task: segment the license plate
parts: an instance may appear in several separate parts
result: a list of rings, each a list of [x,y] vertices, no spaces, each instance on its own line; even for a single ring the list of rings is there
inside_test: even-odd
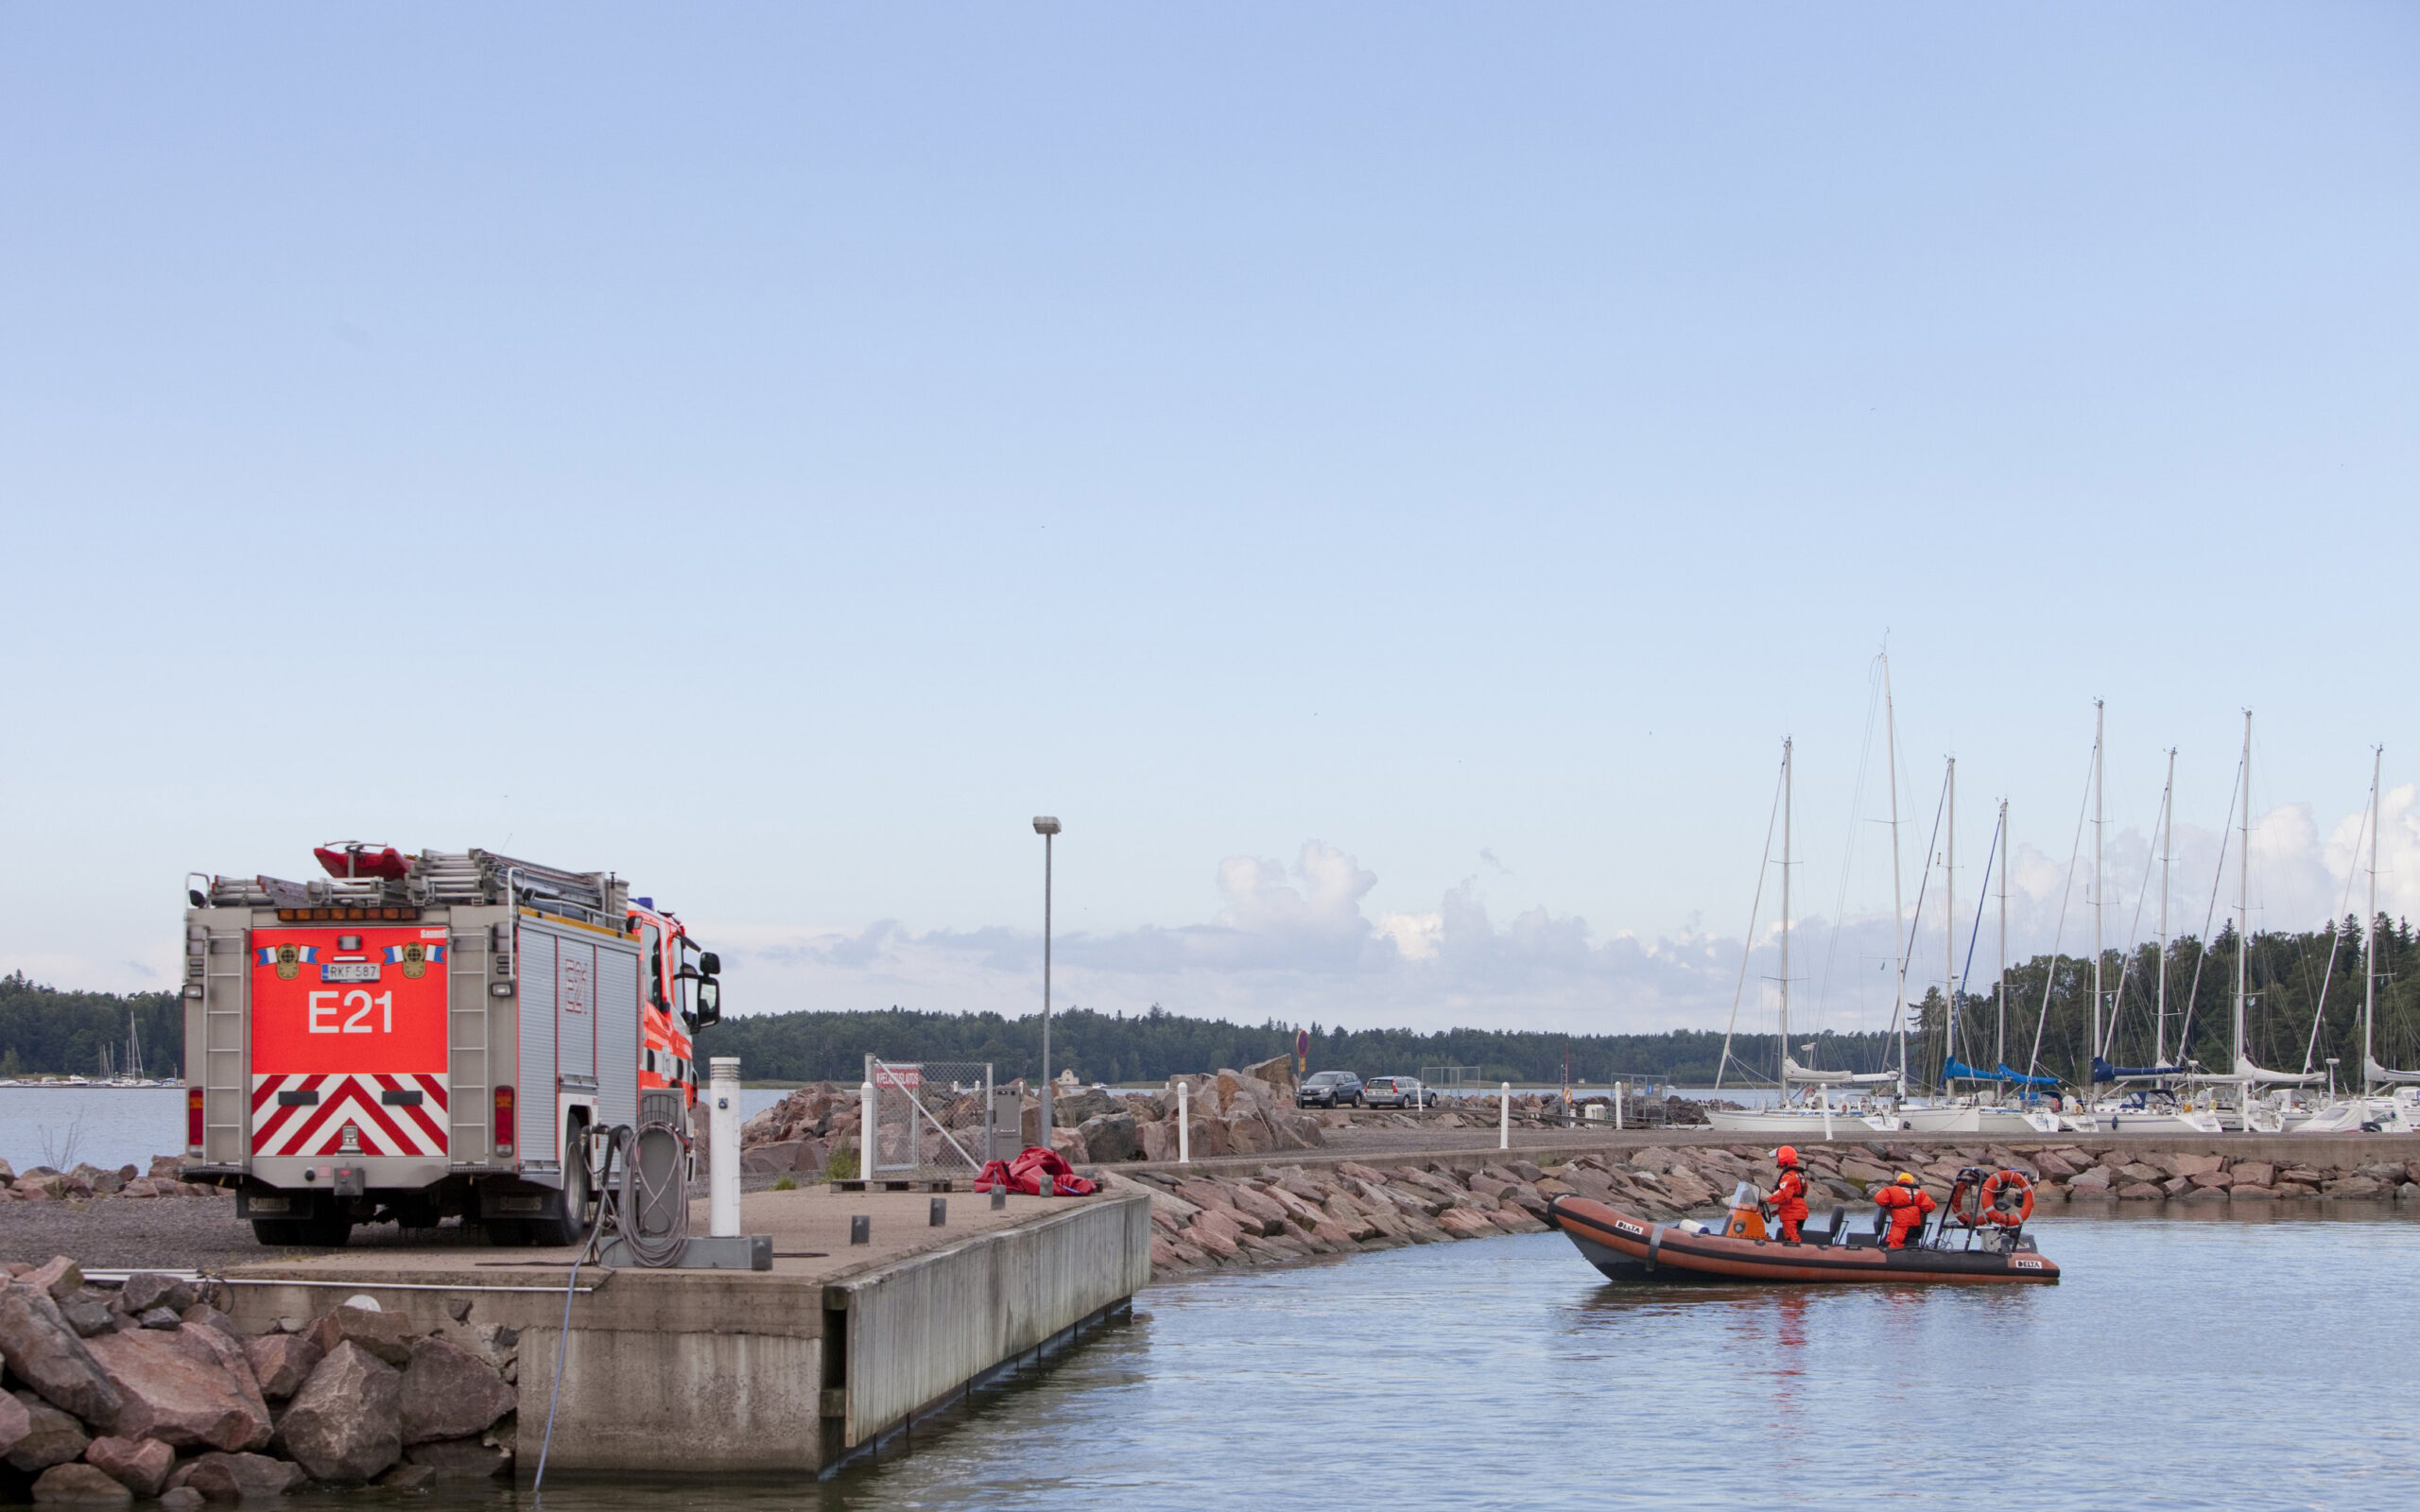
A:
[[[373,983],[379,980],[380,968],[377,963],[370,962],[346,963],[345,961],[326,964],[322,969],[322,981],[334,983]]]

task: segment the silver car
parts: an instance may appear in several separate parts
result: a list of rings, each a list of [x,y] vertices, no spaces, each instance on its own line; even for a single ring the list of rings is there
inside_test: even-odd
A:
[[[1367,1082],[1361,1091],[1367,1107],[1402,1108],[1434,1107],[1438,1100],[1438,1092],[1426,1087],[1414,1076],[1381,1076]]]

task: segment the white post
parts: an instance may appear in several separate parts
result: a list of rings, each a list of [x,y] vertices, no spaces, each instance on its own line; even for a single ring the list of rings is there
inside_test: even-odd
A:
[[[1181,1080],[1177,1084],[1177,1109],[1179,1131],[1179,1164],[1189,1163],[1189,1083]]]
[[[1819,1099],[1823,1111],[1824,1138],[1828,1143],[1834,1139],[1832,1113],[1828,1099],[1828,1088],[1819,1088]]]
[[[1613,1110],[1616,1131],[1622,1131],[1624,1127],[1624,1083],[1617,1079],[1614,1084]]]
[[[740,1085],[738,1057],[710,1057],[710,1088],[713,1101],[710,1112],[710,1235],[718,1237],[736,1236],[740,1233]]]
[[[870,1077],[860,1085],[860,1126],[858,1174],[860,1179],[871,1179],[877,1147],[874,1136],[876,1110],[876,1092],[873,1081]]]
[[[1499,1103],[1499,1149],[1509,1150],[1510,1118],[1510,1081],[1501,1084]]]

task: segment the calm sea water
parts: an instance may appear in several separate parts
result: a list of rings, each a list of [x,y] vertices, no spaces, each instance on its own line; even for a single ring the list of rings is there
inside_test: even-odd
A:
[[[20,1171],[40,1162],[67,1168],[79,1160],[106,1169],[130,1163],[145,1169],[153,1156],[182,1153],[184,1130],[184,1092],[179,1089],[17,1088],[0,1088],[0,1156]],[[743,1118],[773,1105],[785,1094],[777,1089],[742,1089]]]
[[[2265,1221],[2112,1218],[2043,1222],[2039,1236],[2068,1280],[2048,1289],[1680,1290],[1610,1287],[1555,1233],[1440,1245],[1288,1270],[1216,1276],[1145,1291],[1133,1320],[989,1398],[971,1418],[917,1431],[914,1452],[821,1484],[717,1480],[651,1486],[556,1477],[543,1499],[550,1512],[771,1512],[787,1509],[1370,1506],[1564,1507],[1688,1505],[2376,1508],[2408,1505],[2420,1473],[2408,1361],[2394,1332],[2411,1314],[2420,1226],[2407,1219],[2329,1222],[2286,1214]],[[526,1490],[446,1490],[426,1499],[425,1512],[508,1512],[537,1504]]]

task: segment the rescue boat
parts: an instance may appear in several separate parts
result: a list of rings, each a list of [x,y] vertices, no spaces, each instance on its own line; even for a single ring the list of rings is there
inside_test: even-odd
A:
[[[1726,1283],[1944,1282],[2057,1283],[2061,1271],[2021,1229],[2033,1206],[2031,1184],[2019,1171],[1987,1173],[1978,1168],[1962,1173],[1936,1228],[1898,1249],[1885,1247],[1882,1237],[1836,1209],[1829,1228],[1806,1227],[1799,1243],[1768,1236],[1752,1188],[1743,1185],[1724,1224],[1652,1221],[1584,1196],[1557,1195],[1548,1202],[1548,1221],[1570,1238],[1584,1258],[1608,1279],[1619,1281],[1698,1281]]]

